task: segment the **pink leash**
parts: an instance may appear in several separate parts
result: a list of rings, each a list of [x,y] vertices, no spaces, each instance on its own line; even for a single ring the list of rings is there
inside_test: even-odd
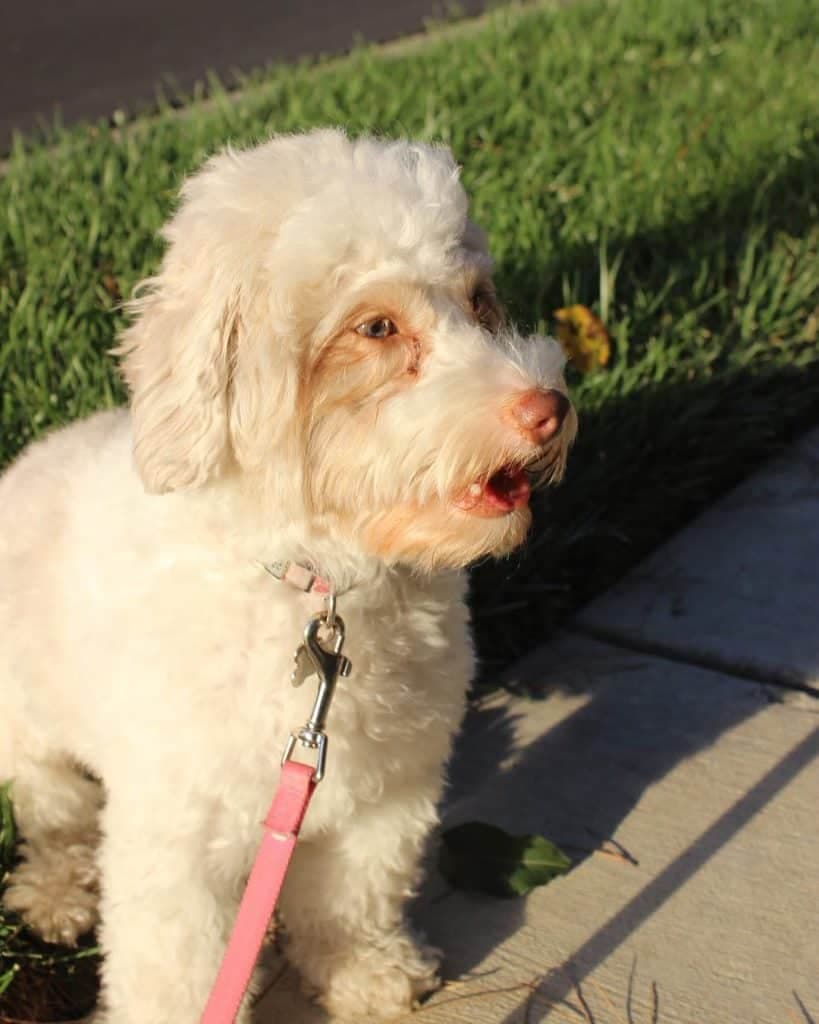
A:
[[[269,922],[277,903],[294,850],[303,819],[316,786],[324,775],[327,741],[324,726],[338,676],[347,676],[352,665],[341,653],[345,634],[343,620],[334,613],[333,600],[328,603],[328,611],[314,616],[304,630],[304,642],[296,652],[296,670],[306,654],[319,678],[319,691],[308,723],[297,733],[291,734],[283,755],[281,777],[272,803],[264,822],[265,833],[258,850],[218,974],[201,1019],[201,1024],[230,1024],[234,1022],[261,948]],[[316,768],[291,759],[296,742],[318,753]],[[318,639],[321,627],[330,632],[331,647],[328,651]],[[301,681],[294,670],[293,683],[298,686]]]
[[[226,1024],[234,1021],[247,987],[292,856],[301,824],[315,786],[312,766],[289,760],[283,767],[279,784],[264,824],[266,830],[254,862],[220,969],[201,1020],[201,1024]]]

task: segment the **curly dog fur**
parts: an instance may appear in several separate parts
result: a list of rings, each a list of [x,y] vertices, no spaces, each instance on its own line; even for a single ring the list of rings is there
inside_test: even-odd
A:
[[[11,778],[25,855],[10,881],[5,900],[48,939],[70,942],[97,923],[105,956],[100,1020],[114,1024],[195,1024],[221,956],[278,772],[278,757],[289,732],[306,720],[313,692],[288,684],[292,653],[318,600],[274,582],[261,565],[282,558],[316,566],[338,588],[354,673],[339,686],[331,714],[331,767],[313,802],[282,898],[287,954],[330,1012],[347,1019],[397,1016],[436,983],[437,957],[408,931],[403,906],[416,885],[425,839],[434,825],[446,762],[473,666],[462,569],[477,558],[506,553],[522,542],[530,524],[529,485],[560,476],[577,421],[565,395],[560,348],[550,339],[524,338],[502,324],[483,235],[468,219],[467,200],[448,149],[321,131],[219,154],[188,180],[164,234],[168,245],[159,273],[143,285],[118,348],[132,397],[129,409],[102,412],[34,443],[0,479],[0,778]]]

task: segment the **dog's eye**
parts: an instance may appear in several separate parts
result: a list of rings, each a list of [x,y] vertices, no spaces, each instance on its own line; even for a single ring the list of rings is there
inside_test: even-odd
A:
[[[370,338],[377,339],[381,339],[386,338],[397,333],[397,328],[394,322],[388,318],[380,318],[363,323],[356,328],[357,333]]]
[[[474,314],[480,325],[491,331],[496,330],[500,326],[501,318],[494,295],[490,291],[480,288],[474,292],[471,298],[471,305]]]

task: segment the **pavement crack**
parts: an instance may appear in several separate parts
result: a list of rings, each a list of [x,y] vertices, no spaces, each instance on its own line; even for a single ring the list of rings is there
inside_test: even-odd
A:
[[[811,684],[789,673],[738,662],[732,658],[724,658],[716,654],[687,649],[683,650],[672,645],[636,637],[602,627],[572,623],[564,627],[568,633],[586,636],[618,648],[649,655],[670,661],[721,673],[735,678],[781,689],[806,694],[819,702],[819,684]]]

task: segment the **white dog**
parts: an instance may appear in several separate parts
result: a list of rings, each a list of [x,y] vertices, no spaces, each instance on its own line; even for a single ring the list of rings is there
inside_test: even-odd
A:
[[[480,557],[507,553],[522,541],[529,525],[529,481],[559,477],[577,422],[565,393],[560,349],[551,339],[523,339],[502,327],[482,233],[467,220],[467,201],[449,151],[428,145],[357,139],[327,129],[217,156],[188,181],[165,235],[169,246],[158,275],[147,282],[119,348],[132,397],[131,409],[103,412],[32,445],[0,482],[0,779],[12,778],[15,809],[25,844],[5,900],[47,939],[70,943],[99,920],[104,959],[102,1020],[116,1024],[196,1024],[222,954],[275,784],[285,738],[306,720],[316,690],[289,684],[292,654],[321,599],[271,578],[270,562],[305,567],[330,582],[338,594],[354,673],[340,682],[329,718],[329,768],[311,806],[280,903],[288,956],[331,1012],[348,1019],[396,1016],[436,984],[437,958],[410,936],[403,915],[442,790],[442,773],[472,670],[463,567]]]

